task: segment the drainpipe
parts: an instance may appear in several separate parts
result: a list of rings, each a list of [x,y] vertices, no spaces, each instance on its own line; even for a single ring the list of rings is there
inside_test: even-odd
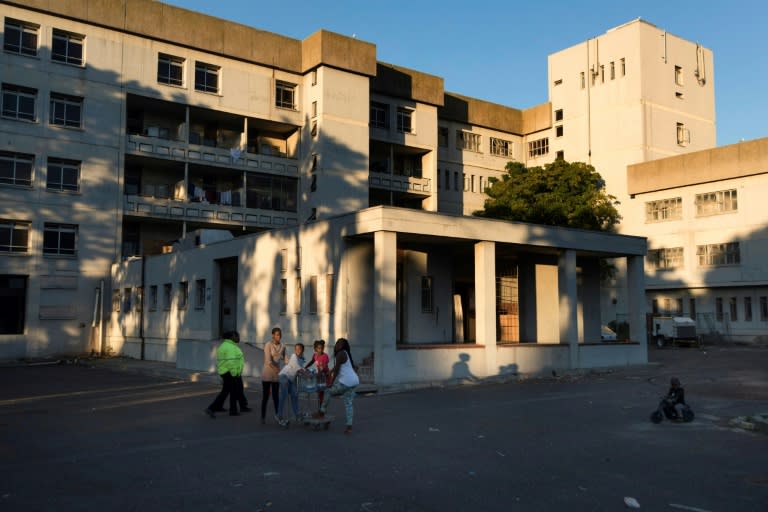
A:
[[[145,360],[145,347],[144,322],[145,292],[146,294],[145,285],[145,271],[146,255],[143,254],[141,261],[141,300],[139,306],[139,314],[140,316],[139,321],[140,353],[140,360]]]

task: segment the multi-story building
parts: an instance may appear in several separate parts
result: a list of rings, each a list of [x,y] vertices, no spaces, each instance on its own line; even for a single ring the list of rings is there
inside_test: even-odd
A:
[[[362,247],[376,239],[395,268],[396,293],[377,295],[382,310],[395,312],[390,333],[369,346],[378,355],[388,345],[494,341],[581,344],[599,338],[599,323],[638,315],[636,291],[622,283],[602,305],[581,300],[593,284],[594,259],[617,257],[618,264],[637,286],[635,257],[644,252],[635,238],[575,237],[545,230],[524,240],[469,214],[483,207],[485,187],[512,159],[533,167],[559,158],[592,163],[605,178],[609,192],[627,202],[626,165],[714,146],[714,101],[711,52],[638,20],[550,57],[550,102],[521,110],[445,92],[441,78],[377,61],[375,45],[322,30],[300,41],[147,0],[51,3],[33,0],[25,2],[0,1],[3,20],[1,156],[2,225],[8,242],[0,246],[0,289],[9,315],[4,318],[2,357],[24,357],[113,348],[131,354],[150,353],[157,358],[176,358],[178,341],[212,342],[226,327],[238,327],[258,340],[278,318],[299,337],[318,331],[327,338],[348,334],[351,326],[377,325],[370,310],[357,323],[327,317],[319,328],[316,300],[321,290],[336,301],[360,300],[373,290],[350,277],[368,256],[346,256],[348,247],[318,258],[329,268],[309,264],[317,244],[327,243],[318,226],[346,240],[356,232]],[[154,264],[182,260],[167,251],[211,245],[213,228],[239,238],[212,260],[182,259],[196,274],[176,279],[179,269]],[[485,284],[480,298],[477,268],[458,272],[451,256],[467,262],[496,253],[494,285]],[[191,292],[194,283],[196,315],[167,313]],[[259,285],[254,261],[270,261],[279,271]],[[247,299],[242,282],[269,287],[268,300]],[[398,232],[395,253],[390,254],[388,231]],[[420,302],[418,315],[408,310],[404,297]],[[408,223],[417,219],[434,231],[425,234]],[[375,206],[384,207],[382,219],[362,212]],[[543,310],[561,317],[560,323],[542,319]],[[391,214],[389,207],[405,208],[414,214]],[[569,313],[563,307],[569,300],[580,304]],[[569,365],[579,365],[572,345]],[[441,334],[422,326],[431,320]],[[499,243],[494,251],[477,243]],[[360,219],[381,227],[372,231]],[[391,308],[382,297],[397,298]],[[523,245],[533,252],[521,257]]]
[[[628,169],[628,191],[631,198],[625,205],[625,215],[635,232],[643,232],[648,238],[648,254],[646,258],[646,284],[649,315],[686,315],[696,320],[700,332],[714,339],[748,342],[767,339],[768,333],[768,270],[764,263],[768,248],[768,217],[762,203],[768,189],[768,138],[632,165]]]

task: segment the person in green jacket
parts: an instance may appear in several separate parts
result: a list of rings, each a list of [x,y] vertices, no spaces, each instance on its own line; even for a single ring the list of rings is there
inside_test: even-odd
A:
[[[238,403],[242,412],[247,412],[251,410],[248,406],[243,391],[242,371],[244,366],[244,355],[238,344],[240,340],[238,331],[226,331],[223,336],[223,340],[217,350],[217,373],[222,377],[222,389],[215,399],[205,411],[211,418],[215,418],[215,412],[226,410],[222,407],[228,395],[230,399],[229,416],[239,416]]]

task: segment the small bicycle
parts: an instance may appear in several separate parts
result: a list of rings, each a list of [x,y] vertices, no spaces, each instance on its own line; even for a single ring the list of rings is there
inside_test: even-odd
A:
[[[674,404],[664,396],[661,400],[656,410],[651,413],[650,420],[655,424],[660,424],[665,417],[670,421],[675,422],[682,422],[687,423],[693,421],[695,416],[693,411],[688,404]]]

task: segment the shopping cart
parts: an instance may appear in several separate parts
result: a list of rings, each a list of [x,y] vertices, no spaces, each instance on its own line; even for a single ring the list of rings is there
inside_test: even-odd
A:
[[[324,391],[327,387],[327,373],[308,372],[300,372],[296,377],[296,384],[298,392],[299,401],[299,416],[298,420],[309,426],[313,426],[315,430],[319,430],[321,427],[327,430],[334,417],[327,414],[321,418],[314,418],[313,413],[319,410],[319,392]]]

